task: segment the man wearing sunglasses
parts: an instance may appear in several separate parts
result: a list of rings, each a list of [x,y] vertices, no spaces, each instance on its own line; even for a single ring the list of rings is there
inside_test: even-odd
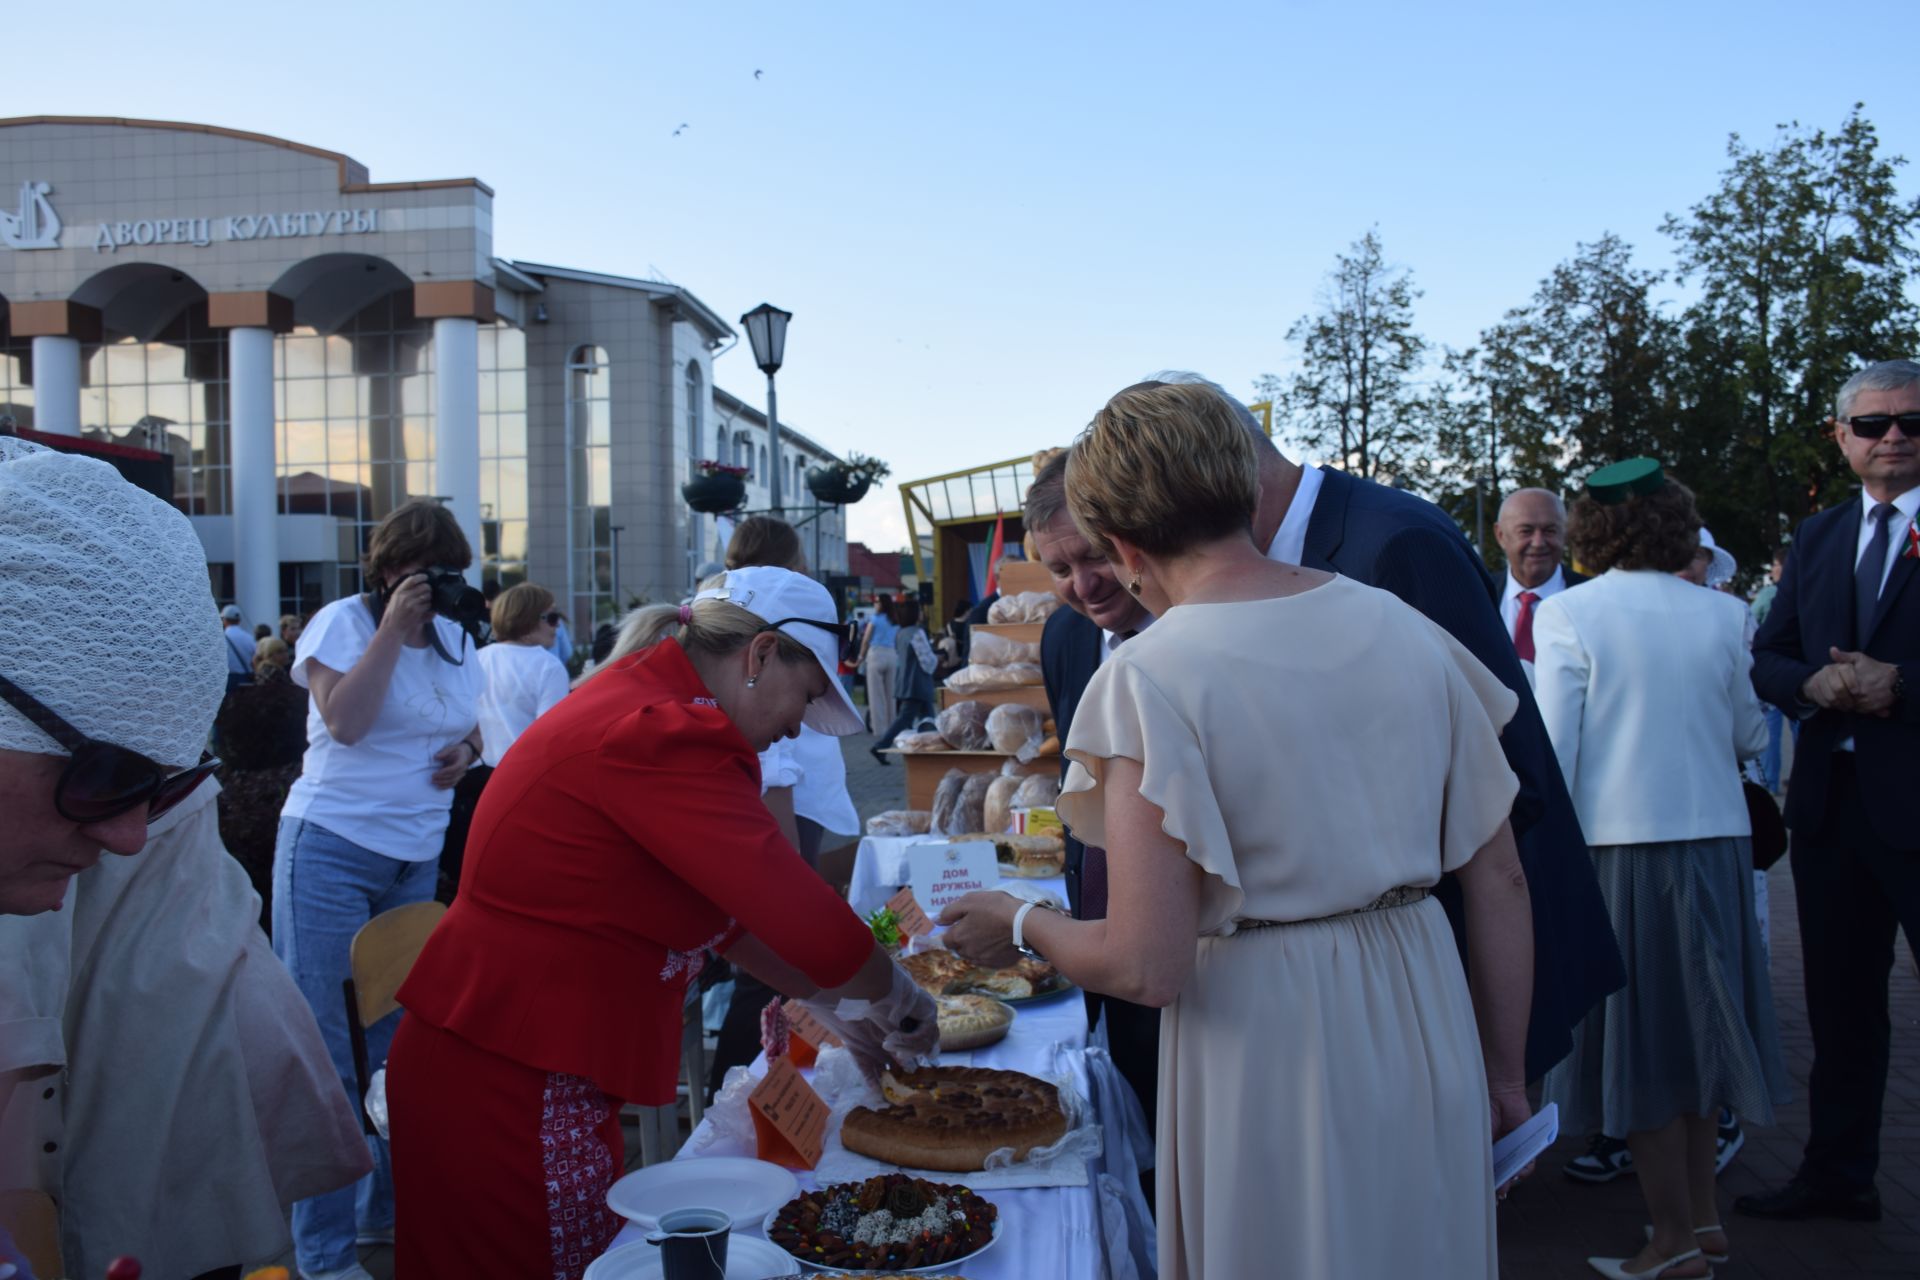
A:
[[[0,1187],[42,1189],[57,1201],[67,1273],[98,1276],[116,1253],[138,1255],[152,1275],[190,1276],[280,1253],[288,1243],[282,1195],[309,1195],[354,1180],[368,1164],[352,1110],[338,1102],[324,1042],[257,924],[261,904],[246,875],[221,846],[207,730],[224,694],[226,660],[202,548],[185,516],[100,463],[0,437],[0,1095]],[[207,1167],[208,1141],[218,1144],[218,1167]]]
[[[1831,427],[1835,443],[1863,486],[1860,495],[1806,520],[1795,535],[1773,602],[1755,640],[1752,679],[1761,698],[1802,721],[1785,808],[1815,1059],[1809,1083],[1811,1130],[1799,1170],[1785,1187],[1736,1200],[1741,1213],[1773,1218],[1829,1217],[1873,1221],[1882,1214],[1876,1187],[1881,1109],[1889,1063],[1888,984],[1897,928],[1904,927],[1910,947],[1920,947],[1920,824],[1916,824],[1910,786],[1920,754],[1920,554],[1914,519],[1920,508],[1920,363],[1897,359],[1868,366],[1841,387]]]

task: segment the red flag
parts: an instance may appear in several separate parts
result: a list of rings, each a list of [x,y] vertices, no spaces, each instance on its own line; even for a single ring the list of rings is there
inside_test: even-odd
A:
[[[997,565],[1004,551],[1004,515],[997,518],[993,538],[989,548],[988,565],[985,586],[985,594],[991,596],[997,592]]]

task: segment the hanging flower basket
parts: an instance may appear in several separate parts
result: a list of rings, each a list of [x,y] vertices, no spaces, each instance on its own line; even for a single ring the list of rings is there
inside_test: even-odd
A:
[[[852,473],[837,467],[809,469],[806,475],[807,488],[820,503],[832,505],[846,505],[858,502],[865,496],[871,486],[872,478],[864,474]]]
[[[704,461],[699,464],[702,474],[680,486],[683,498],[692,510],[705,514],[722,514],[739,509],[744,503],[746,494],[745,469],[711,461]]]

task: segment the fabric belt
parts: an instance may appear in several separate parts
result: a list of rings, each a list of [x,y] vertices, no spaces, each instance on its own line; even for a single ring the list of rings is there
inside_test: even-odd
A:
[[[1264,928],[1273,928],[1315,923],[1344,918],[1366,913],[1415,904],[1429,897],[1431,888],[1418,886],[1400,886],[1388,890],[1372,901],[1362,907],[1309,919],[1278,921],[1272,920],[1242,919],[1235,922],[1239,931]]]

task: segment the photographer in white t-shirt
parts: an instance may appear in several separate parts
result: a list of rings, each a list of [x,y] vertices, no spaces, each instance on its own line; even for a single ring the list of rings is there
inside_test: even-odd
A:
[[[349,972],[349,947],[360,926],[385,910],[433,898],[453,788],[483,754],[476,720],[485,677],[462,628],[436,613],[432,576],[448,579],[471,563],[471,547],[450,511],[427,499],[403,504],[373,531],[363,565],[371,592],[333,602],[316,613],[302,633],[292,678],[312,693],[303,770],[281,812],[274,862],[273,943],[315,1014],[348,1097],[357,1090],[341,991]],[[377,1167],[358,1186],[296,1203],[293,1224],[299,1270],[307,1280],[360,1280],[356,1239],[391,1237],[393,1211],[384,1140],[369,1137]],[[383,1064],[398,1015],[365,1029],[369,1064]]]

